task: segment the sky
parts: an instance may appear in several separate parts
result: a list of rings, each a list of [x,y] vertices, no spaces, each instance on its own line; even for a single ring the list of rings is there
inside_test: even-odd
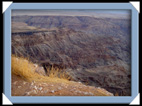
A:
[[[130,14],[130,11],[128,10],[12,10],[12,15],[59,15],[57,14],[64,15],[92,15],[96,13],[112,14]]]
[[[80,10],[72,10],[74,9],[70,10],[72,9],[68,10],[51,10],[47,9],[49,10],[12,10],[12,16],[21,15],[25,15],[36,16],[43,15],[47,15],[60,16],[58,15],[63,16],[88,16],[103,17],[115,17],[113,16],[118,17],[130,17],[131,11],[129,10],[82,10],[84,9]]]

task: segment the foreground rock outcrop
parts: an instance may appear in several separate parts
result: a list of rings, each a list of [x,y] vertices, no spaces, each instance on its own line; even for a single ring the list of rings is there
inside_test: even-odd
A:
[[[80,82],[78,82],[70,81],[70,80],[66,73],[59,69],[53,67],[47,71],[51,72],[46,74],[42,67],[36,64],[34,64],[30,61],[22,57],[17,57],[13,55],[12,54],[11,63],[11,76],[12,80],[11,85],[11,95],[14,96],[113,96],[113,94],[105,90],[105,89],[93,87],[94,86],[89,86],[85,85]]]

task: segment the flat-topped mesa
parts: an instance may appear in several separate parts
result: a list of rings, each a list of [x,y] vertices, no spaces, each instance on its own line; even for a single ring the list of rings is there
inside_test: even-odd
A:
[[[37,27],[49,29],[58,27],[71,28],[77,31],[81,31],[85,33],[91,33],[89,32],[96,34],[107,35],[111,34],[115,36],[120,36],[120,34],[121,32],[121,35],[126,36],[130,34],[131,33],[130,29],[131,21],[130,19],[117,18],[119,19],[111,18],[99,18],[83,16],[12,16],[12,22],[21,22],[25,23],[29,26],[33,28],[33,27]],[[115,15],[114,16],[115,18]]]

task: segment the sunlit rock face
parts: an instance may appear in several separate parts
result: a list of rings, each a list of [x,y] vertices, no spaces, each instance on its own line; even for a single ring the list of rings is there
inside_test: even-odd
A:
[[[96,86],[104,88],[110,92],[114,93],[118,93],[120,95],[127,96],[131,95],[131,70],[130,66],[131,60],[131,37],[130,39],[131,33],[131,28],[130,19],[126,19],[120,18],[121,19],[113,18],[97,18],[85,16],[13,16],[12,19],[12,53],[21,56],[29,57],[31,61],[39,64],[48,66],[50,65],[54,65],[58,67],[63,68],[68,71],[75,81],[80,81],[89,85]],[[17,24],[19,28],[17,31]],[[22,27],[19,26],[25,26],[24,28]]]

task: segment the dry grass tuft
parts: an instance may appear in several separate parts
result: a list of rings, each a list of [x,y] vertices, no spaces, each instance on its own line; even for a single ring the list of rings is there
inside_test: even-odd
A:
[[[63,70],[65,69],[62,69],[55,67],[52,65],[51,69],[50,67],[46,67],[47,72],[47,76],[49,76],[51,78],[58,78],[62,79],[71,80],[71,77],[70,77],[68,72],[66,71]]]
[[[28,60],[27,59],[23,57],[19,57],[12,55],[11,60],[11,68],[12,74],[19,76],[25,79],[26,80],[31,81],[35,81],[50,82],[56,82],[60,81],[65,82],[70,82],[68,81],[70,77],[65,75],[68,75],[64,72],[59,72],[61,71],[57,68],[52,67],[51,70],[47,69],[49,73],[49,76],[43,76],[35,72],[35,69],[33,63]]]
[[[119,93],[117,91],[114,96],[119,96]]]

